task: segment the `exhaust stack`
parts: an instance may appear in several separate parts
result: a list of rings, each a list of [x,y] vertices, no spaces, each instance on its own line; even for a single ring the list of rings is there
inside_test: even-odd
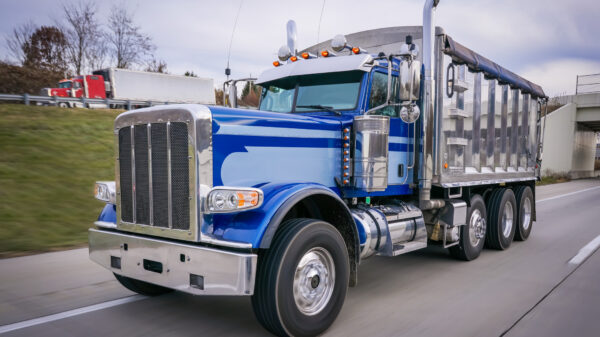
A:
[[[433,69],[432,64],[434,49],[434,32],[435,28],[434,21],[434,11],[440,0],[426,0],[423,11],[423,59],[425,83],[424,84],[424,97],[422,109],[423,114],[422,121],[422,131],[423,137],[422,141],[423,157],[423,161],[421,165],[420,178],[419,206],[422,210],[440,208],[444,206],[444,200],[431,200],[431,184],[433,172],[433,132],[434,110],[433,97],[434,91]]]

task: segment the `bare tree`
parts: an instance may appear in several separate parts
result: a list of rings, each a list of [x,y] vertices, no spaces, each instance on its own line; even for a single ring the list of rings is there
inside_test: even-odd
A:
[[[21,25],[14,28],[12,34],[6,37],[6,45],[10,55],[18,64],[22,65],[26,62],[25,48],[25,44],[30,41],[32,36],[38,27],[31,21],[26,23]]]
[[[60,25],[67,38],[68,43],[67,54],[69,60],[74,70],[77,74],[81,74],[85,67],[91,63],[97,63],[99,58],[103,58],[102,54],[104,53],[103,49],[97,47],[101,42],[102,34],[101,29],[96,17],[97,8],[94,2],[90,0],[81,0],[77,3],[63,4],[64,21]]]
[[[150,72],[161,73],[168,74],[167,65],[166,61],[162,60],[159,60],[155,58],[152,58],[148,63],[146,69],[145,67],[145,71]]]
[[[141,65],[145,63],[144,61],[151,57],[153,52],[156,48],[149,36],[141,32],[140,26],[135,25],[133,18],[133,13],[128,10],[123,2],[121,5],[113,6],[111,10],[108,22],[108,30],[106,36],[107,41],[112,58],[118,68],[130,68],[135,65]]]

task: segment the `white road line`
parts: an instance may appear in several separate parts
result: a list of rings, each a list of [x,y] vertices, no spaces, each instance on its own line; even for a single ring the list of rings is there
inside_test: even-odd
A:
[[[600,247],[600,235],[579,250],[578,254],[573,257],[568,263],[577,265],[583,262]]]
[[[138,295],[131,296],[115,300],[105,302],[89,306],[67,311],[51,315],[20,322],[2,326],[0,326],[0,334],[41,324],[42,324],[70,317],[95,311],[116,306],[141,300],[147,298],[146,296]]]
[[[536,203],[544,202],[547,201],[557,199],[568,196],[576,194],[581,193],[592,190],[599,189],[600,187],[600,186],[597,186],[593,187],[577,191],[560,195],[536,201]]]

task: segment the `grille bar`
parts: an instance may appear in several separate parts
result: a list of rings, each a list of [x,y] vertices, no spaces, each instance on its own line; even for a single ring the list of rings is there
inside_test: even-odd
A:
[[[166,128],[167,148],[167,173],[168,181],[167,185],[168,189],[168,227],[172,229],[172,187],[171,164],[171,142],[170,131],[171,123],[167,122]]]
[[[136,214],[136,186],[135,163],[135,141],[134,132],[134,128],[133,124],[130,128],[131,148],[131,168],[132,180],[131,178],[132,184],[132,218],[133,223],[137,223]]]
[[[154,210],[153,209],[153,184],[152,175],[153,177],[152,168],[152,150],[151,129],[151,125],[149,122],[147,125],[147,138],[148,156],[148,167],[149,193],[148,197],[149,199],[149,223],[152,227],[154,223],[153,214]]]

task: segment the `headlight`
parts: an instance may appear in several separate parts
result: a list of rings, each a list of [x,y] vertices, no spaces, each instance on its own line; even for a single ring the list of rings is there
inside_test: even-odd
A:
[[[258,207],[262,204],[263,198],[263,193],[260,189],[250,188],[222,187],[215,187],[209,193],[207,199],[207,205],[209,212],[214,213],[232,212],[253,209]]]
[[[116,204],[115,189],[115,181],[100,181],[95,183],[95,189],[94,193],[96,199],[112,204]]]

